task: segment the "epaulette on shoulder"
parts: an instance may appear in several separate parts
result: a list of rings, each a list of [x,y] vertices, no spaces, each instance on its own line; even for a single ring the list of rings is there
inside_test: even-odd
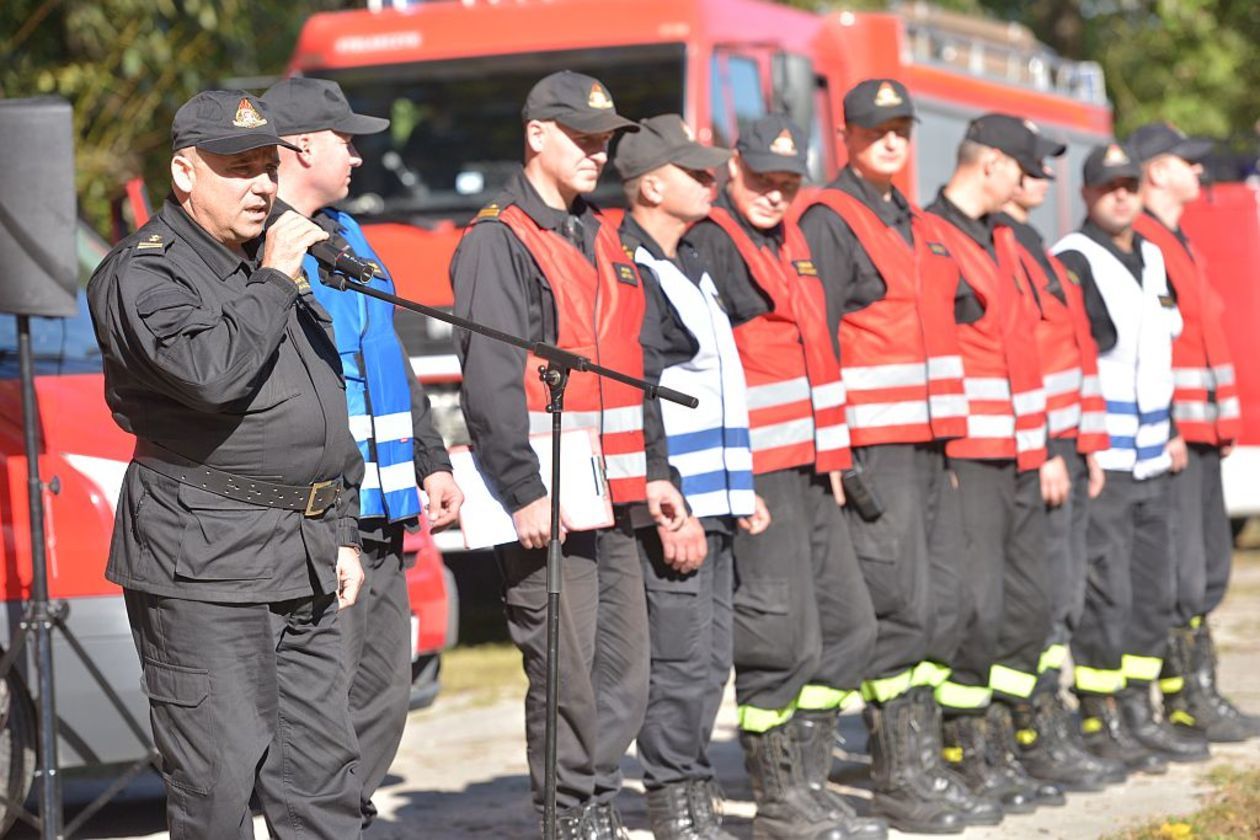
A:
[[[498,220],[502,209],[497,203],[491,203],[480,209],[474,218],[473,223],[476,223],[489,220]]]
[[[139,238],[133,245],[131,250],[138,255],[164,253],[174,241],[170,235],[162,233],[151,233]]]

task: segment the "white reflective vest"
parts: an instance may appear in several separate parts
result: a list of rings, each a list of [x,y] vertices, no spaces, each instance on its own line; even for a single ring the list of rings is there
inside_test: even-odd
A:
[[[1140,286],[1129,270],[1108,250],[1082,233],[1071,233],[1053,248],[1055,255],[1070,250],[1079,251],[1089,262],[1091,273],[1117,332],[1116,344],[1109,351],[1099,353],[1099,375],[1106,406],[1106,424],[1111,446],[1095,455],[1102,469],[1130,473],[1138,480],[1165,474],[1171,465],[1166,449],[1170,434],[1170,407],[1173,393],[1172,343],[1182,328],[1181,317],[1169,294],[1163,257],[1159,249],[1146,240],[1139,240],[1144,267]]]
[[[662,291],[700,348],[689,361],[665,367],[659,384],[696,396],[700,403],[694,410],[668,401],[660,401],[670,463],[680,473],[684,495],[695,516],[745,516],[754,513],[754,498],[751,451],[749,444],[748,395],[742,366],[730,322],[720,303],[717,290],[707,271],[696,285],[670,260],[656,258],[641,245],[634,254],[635,262],[650,269],[658,279]]]

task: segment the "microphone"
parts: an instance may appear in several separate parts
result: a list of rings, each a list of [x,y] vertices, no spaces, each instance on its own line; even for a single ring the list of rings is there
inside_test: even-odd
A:
[[[311,246],[308,250],[318,263],[333,273],[344,275],[362,284],[368,284],[376,274],[375,266],[354,255],[351,247],[338,232],[335,221],[325,216],[314,220],[320,227],[330,232],[330,237]]]

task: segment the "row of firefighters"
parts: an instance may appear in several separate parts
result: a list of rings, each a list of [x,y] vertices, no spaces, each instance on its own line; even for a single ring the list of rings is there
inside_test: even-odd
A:
[[[708,744],[732,665],[741,745],[755,803],[754,838],[882,838],[889,830],[948,834],[1065,801],[1065,791],[1090,791],[1210,755],[1208,744],[1256,737],[1260,725],[1219,693],[1209,617],[1227,589],[1231,544],[1219,470],[1240,432],[1234,369],[1220,329],[1223,302],[1206,282],[1201,259],[1177,222],[1197,193],[1203,145],[1163,122],[1092,150],[1083,165],[1083,224],[1052,245],[1029,223],[1066,148],[1017,115],[987,114],[969,123],[951,178],[924,209],[893,185],[909,159],[916,114],[910,92],[894,78],[862,81],[844,97],[846,166],[832,183],[795,201],[809,162],[808,136],[782,114],[745,124],[733,151],[700,144],[677,114],[625,121],[598,80],[565,71],[541,81],[525,107],[525,168],[467,230],[450,268],[458,314],[561,347],[699,398],[696,409],[652,401],[630,386],[574,372],[563,404],[565,425],[599,429],[615,525],[564,535],[561,615],[557,803],[560,838],[620,837],[620,758],[635,738],[656,838],[725,838]],[[457,342],[465,377],[463,406],[486,480],[512,510],[522,542],[498,549],[508,622],[528,674],[527,735],[535,804],[544,807],[546,493],[527,437],[551,427],[540,358],[466,334]],[[870,739],[872,806],[862,817],[829,784],[839,714],[860,704]],[[584,201],[607,161],[623,179],[628,210],[618,229]],[[673,484],[687,501],[681,524],[653,524],[670,518],[661,484]]]

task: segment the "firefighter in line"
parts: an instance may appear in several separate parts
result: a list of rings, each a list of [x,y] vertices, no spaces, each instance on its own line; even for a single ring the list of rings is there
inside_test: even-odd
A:
[[[1087,532],[1089,583],[1083,617],[1071,640],[1075,679],[1087,744],[1098,754],[1124,762],[1133,771],[1165,773],[1168,760],[1191,761],[1208,758],[1206,741],[1182,736],[1154,713],[1151,683],[1159,677],[1171,627],[1174,574],[1169,520],[1172,515],[1169,471],[1172,464],[1170,405],[1173,395],[1172,342],[1182,329],[1181,317],[1168,285],[1161,250],[1134,231],[1133,224],[1141,212],[1138,165],[1121,145],[1112,143],[1094,148],[1084,162],[1082,192],[1089,216],[1079,231],[1066,236],[1052,248],[1063,264],[1079,278],[1099,356],[1099,371],[1110,446],[1095,456],[1107,475],[1101,494],[1091,502]]]
[[[854,547],[878,618],[877,644],[862,685],[872,754],[873,810],[903,832],[953,833],[973,824],[995,824],[1002,819],[1001,806],[993,799],[973,795],[940,759],[940,720],[933,693],[948,680],[948,656],[960,642],[962,530],[958,492],[944,455],[945,440],[967,434],[967,405],[952,303],[959,269],[925,231],[923,215],[891,182],[909,161],[914,105],[906,88],[894,79],[869,79],[857,85],[845,95],[843,136],[849,164],[802,214],[800,225],[826,290],[829,331],[838,338],[854,464],[845,477],[849,490],[844,509]]]
[[[450,268],[457,314],[514,335],[552,342],[635,376],[644,372],[640,328],[651,326],[638,273],[611,228],[582,196],[595,189],[612,135],[639,127],[618,115],[610,92],[595,78],[563,70],[541,79],[531,90],[522,109],[525,164],[495,201],[479,211],[456,251]],[[648,697],[649,637],[641,558],[633,527],[641,519],[677,530],[686,522],[685,502],[669,479],[668,461],[658,413],[645,415],[642,391],[578,371],[569,378],[564,417],[571,427],[598,428],[615,515],[613,527],[566,534],[561,612],[557,806],[560,837],[609,840],[623,831],[614,801],[621,786],[620,760],[642,724]],[[526,735],[534,802],[541,812],[544,796],[546,565],[550,504],[529,435],[550,430],[549,396],[536,371],[543,362],[527,352],[474,335],[462,335],[456,348],[464,371],[462,407],[489,486],[511,511],[520,542],[498,548],[509,633],[521,652],[529,686],[526,698]]]
[[[624,184],[628,209],[620,229],[622,244],[638,265],[651,312],[660,318],[659,346],[645,341],[645,375],[700,399],[695,410],[664,402],[660,407],[672,466],[678,473],[691,516],[678,532],[659,527],[638,531],[644,546],[643,569],[650,625],[651,663],[648,709],[635,743],[647,794],[649,822],[656,840],[731,840],[720,827],[719,790],[707,749],[731,667],[734,572],[732,542],[737,527],[757,535],[770,523],[764,503],[754,495],[745,379],[730,323],[700,255],[684,236],[688,227],[710,213],[715,168],[726,164],[731,151],[700,145],[679,115],[667,114],[640,121],[640,131],[620,139],[613,163]]]
[[[1135,231],[1160,248],[1183,322],[1183,331],[1173,345],[1173,420],[1179,442],[1173,444],[1172,510],[1173,545],[1177,579],[1175,622],[1159,683],[1171,723],[1204,735],[1213,742],[1239,741],[1260,735],[1260,720],[1240,712],[1217,688],[1214,647],[1207,617],[1220,604],[1228,584],[1232,555],[1232,537],[1223,497],[1220,462],[1231,453],[1241,429],[1240,405],[1229,348],[1219,327],[1225,304],[1207,282],[1203,262],[1179,224],[1184,207],[1198,197],[1203,157],[1211,150],[1211,142],[1190,139],[1166,122],[1143,125],[1127,141],[1142,170],[1140,190],[1144,211],[1134,223]]]
[[[955,303],[969,409],[967,436],[949,442],[946,450],[960,485],[966,545],[961,577],[970,589],[965,603],[969,609],[962,642],[951,660],[951,679],[936,692],[945,713],[945,755],[977,793],[999,797],[1008,813],[1027,813],[1040,804],[1063,804],[1063,791],[1054,784],[1030,778],[1015,755],[1010,708],[1029,700],[1036,684],[1038,660],[1050,631],[1049,577],[1045,559],[1045,517],[1042,487],[1048,484],[1066,488],[1065,471],[1044,468],[1046,439],[1045,399],[1034,340],[1026,328],[1027,283],[1019,273],[1014,237],[1010,229],[995,226],[994,215],[1011,199],[1023,175],[1041,175],[1041,164],[1033,156],[1032,133],[1021,119],[1003,114],[989,114],[973,119],[958,150],[956,170],[929,209],[929,234],[945,248],[961,270]]]
[[[826,789],[838,712],[847,698],[856,696],[875,641],[875,616],[840,506],[845,502],[838,472],[851,466],[844,400],[834,336],[828,336],[822,286],[799,228],[784,218],[807,170],[806,135],[784,115],[770,114],[745,127],[728,164],[729,178],[709,216],[687,235],[703,257],[732,323],[747,383],[754,485],[774,520],[757,536],[743,531],[735,535],[734,658],[741,743],[757,806],[754,833],[765,838],[876,838],[886,834],[884,821],[856,818],[846,801]]]
[[[1067,146],[1043,136],[1031,121],[1034,160],[1042,167],[1042,176],[1023,175],[1016,190],[995,221],[1014,232],[1019,261],[1028,292],[1024,299],[1036,339],[1047,404],[1048,463],[1060,462],[1068,477],[1067,487],[1051,482],[1042,488],[1046,505],[1047,561],[1050,572],[1052,629],[1038,666],[1038,680],[1031,701],[1012,706],[1020,760],[1032,776],[1055,782],[1068,791],[1096,791],[1127,778],[1125,765],[1088,753],[1060,690],[1061,672],[1067,657],[1069,642],[1084,609],[1087,574],[1086,533],[1090,501],[1101,492],[1105,477],[1093,454],[1108,447],[1105,408],[1098,376],[1097,348],[1091,335],[1083,297],[1077,280],[1048,249],[1029,214],[1044,202],[1054,173],[1044,159],[1063,156]]]
[[[361,804],[365,829],[377,813],[370,799],[388,771],[403,735],[410,698],[411,619],[403,553],[404,526],[414,526],[422,510],[419,485],[425,490],[429,523],[437,529],[455,522],[463,498],[454,481],[444,443],[431,423],[429,401],[414,374],[395,328],[393,304],[334,289],[322,267],[308,253],[302,264],[314,297],[331,318],[344,373],[351,429],[365,464],[365,477],[360,489],[359,524],[365,582],[356,603],[343,613],[346,662],[351,677],[349,698],[360,754]],[[263,95],[285,140],[296,149],[281,149],[276,214],[290,208],[331,228],[358,257],[379,266],[372,287],[393,293],[392,278],[370,247],[355,218],[330,206],[347,197],[351,172],[363,162],[354,146],[354,137],[386,130],[389,120],[354,113],[336,82],[311,78],[292,78],[276,83]]]

